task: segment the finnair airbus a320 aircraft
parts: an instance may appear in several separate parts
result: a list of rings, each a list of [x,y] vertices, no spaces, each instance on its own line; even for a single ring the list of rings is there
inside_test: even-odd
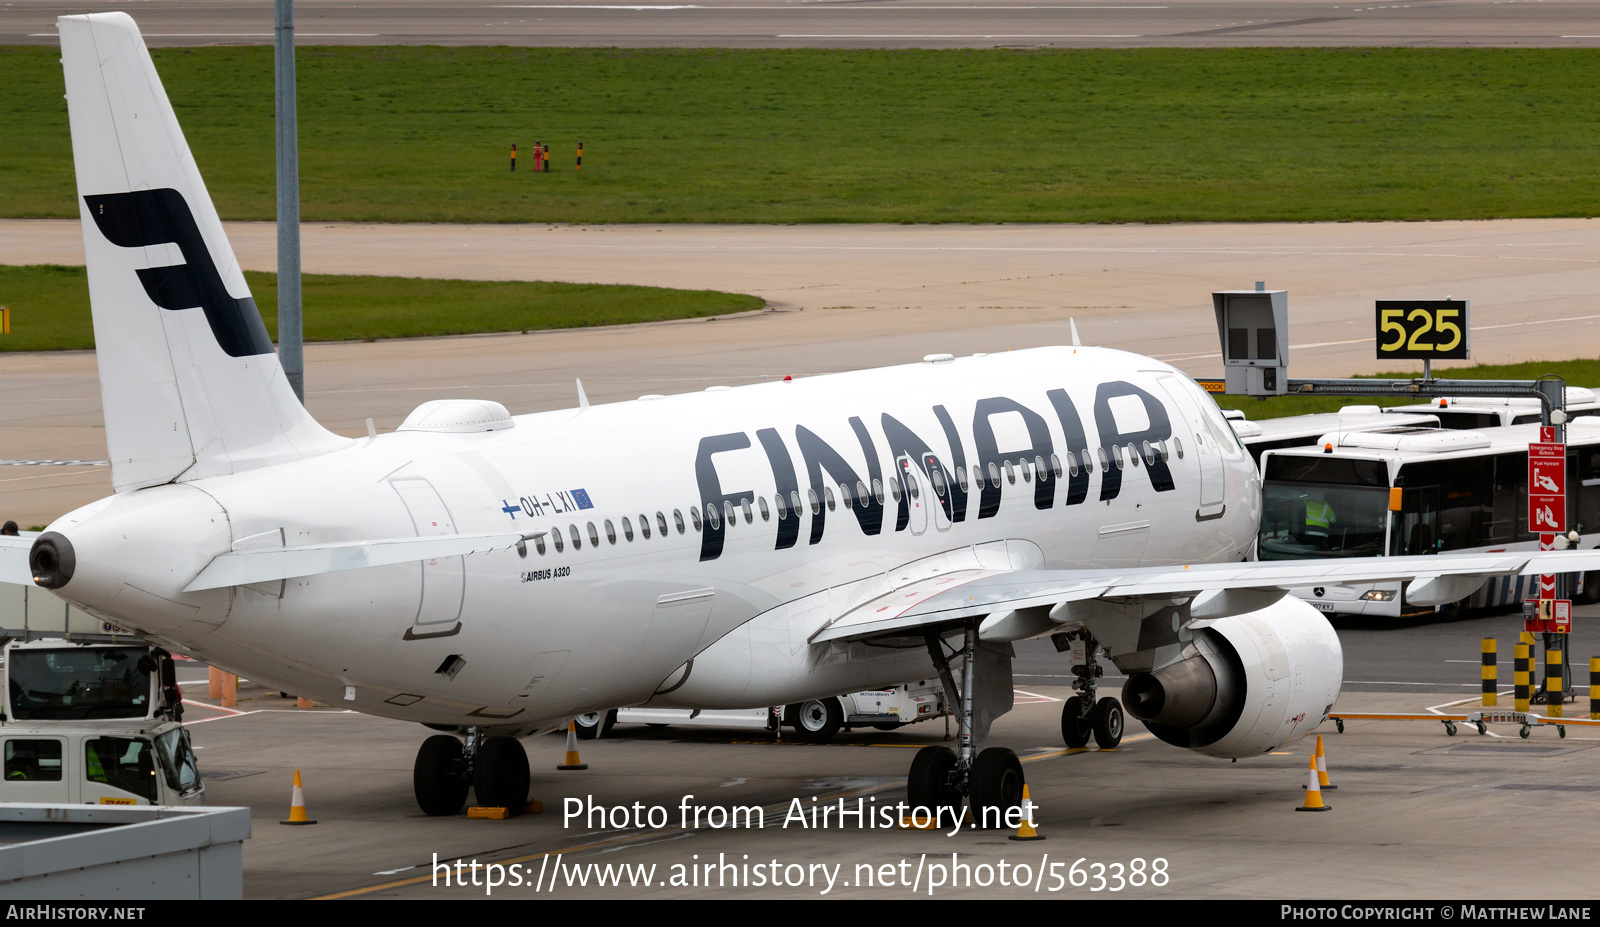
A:
[[[1061,726],[1068,743],[1120,737],[1121,709],[1092,695],[1102,652],[1127,674],[1128,710],[1162,740],[1220,757],[1261,755],[1315,728],[1338,696],[1343,661],[1337,637],[1320,614],[1282,590],[1321,583],[1411,579],[1410,602],[1454,601],[1493,573],[1600,569],[1597,555],[1533,553],[1247,563],[1260,512],[1257,473],[1214,403],[1183,373],[1144,356],[1084,346],[1052,347],[916,364],[512,417],[493,401],[426,402],[395,433],[351,440],[325,431],[294,398],[136,26],[116,12],[59,20],[114,495],[59,518],[34,542],[0,548],[0,579],[35,583],[158,644],[299,694],[450,731],[424,740],[414,769],[417,801],[430,815],[459,812],[471,787],[481,803],[521,808],[530,782],[519,736],[612,705],[757,708],[939,675],[961,723],[961,752],[931,745],[915,756],[907,783],[911,804],[952,811],[968,800],[979,820],[1018,803],[1023,776],[1015,753],[986,743],[991,722],[1011,708],[1011,641],[1052,635],[1064,650],[1082,642],[1081,696],[1066,702]]]

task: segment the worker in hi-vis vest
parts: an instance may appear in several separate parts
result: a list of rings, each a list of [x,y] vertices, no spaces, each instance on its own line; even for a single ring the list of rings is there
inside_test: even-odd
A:
[[[1324,540],[1329,537],[1332,527],[1337,521],[1337,517],[1332,506],[1322,498],[1320,492],[1313,492],[1304,496],[1304,536]]]

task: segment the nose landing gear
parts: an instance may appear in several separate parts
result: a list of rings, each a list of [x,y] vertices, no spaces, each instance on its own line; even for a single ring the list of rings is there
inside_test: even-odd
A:
[[[933,827],[951,828],[960,820],[963,798],[968,802],[973,826],[984,828],[1014,827],[1025,780],[1020,760],[1012,750],[997,746],[977,751],[973,735],[973,701],[977,640],[977,622],[971,619],[965,627],[963,679],[959,697],[942,640],[934,630],[925,631],[925,643],[944,686],[946,703],[960,708],[955,713],[959,728],[959,753],[939,744],[922,748],[914,758],[907,780],[908,801],[913,817],[929,816]]]

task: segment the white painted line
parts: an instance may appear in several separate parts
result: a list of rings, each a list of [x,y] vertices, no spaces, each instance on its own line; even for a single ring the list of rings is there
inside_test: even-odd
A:
[[[1110,39],[1122,39],[1143,37],[1136,34],[779,34],[774,36],[779,38],[814,39],[1085,39],[1089,38]]]
[[[151,33],[143,33],[144,37],[176,37],[180,38],[219,37],[274,37],[275,33],[173,33],[169,34]],[[299,32],[296,37],[378,37],[380,33],[311,33]],[[28,37],[43,37],[54,38],[58,37],[58,33],[34,33]]]

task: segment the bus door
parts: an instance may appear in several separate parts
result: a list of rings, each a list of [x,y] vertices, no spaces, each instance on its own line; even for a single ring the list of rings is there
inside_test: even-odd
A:
[[[1437,553],[1439,549],[1438,516],[1439,492],[1438,486],[1408,487],[1402,489],[1402,507],[1400,512],[1392,513],[1391,540],[1391,555],[1397,556],[1429,554]]]

